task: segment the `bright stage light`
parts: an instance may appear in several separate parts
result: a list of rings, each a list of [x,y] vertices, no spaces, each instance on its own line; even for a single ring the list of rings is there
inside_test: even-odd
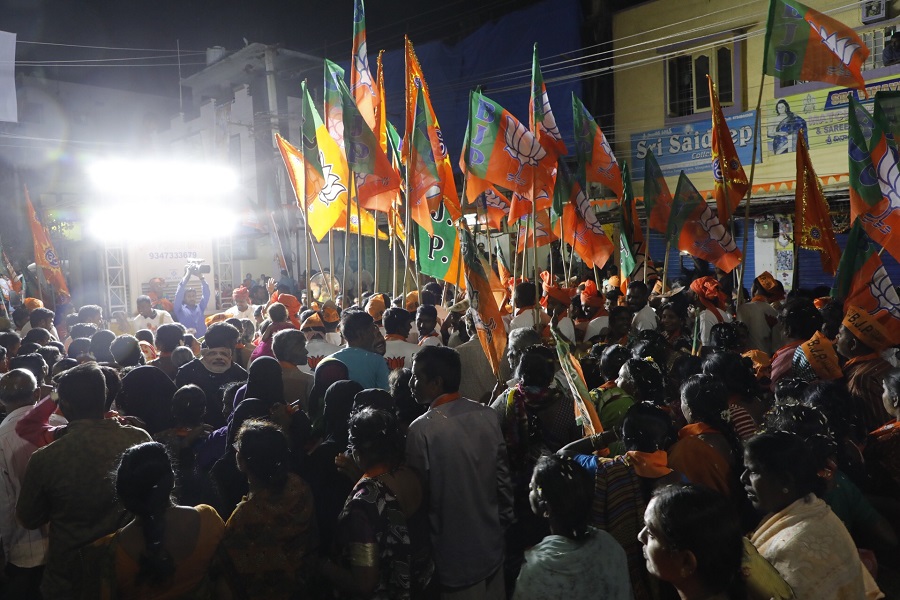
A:
[[[153,159],[138,160],[108,159],[93,163],[87,168],[88,175],[96,190],[112,198],[121,200],[134,199],[150,199],[161,201],[180,199],[220,198],[233,192],[238,188],[239,178],[232,168],[220,164],[199,162]]]
[[[131,242],[166,241],[192,239],[210,239],[227,237],[233,234],[240,220],[240,215],[235,212],[206,205],[194,205],[186,204],[181,206],[174,212],[169,210],[161,211],[154,207],[128,210],[121,207],[99,210],[87,218],[87,231],[93,237],[101,241]],[[141,218],[146,218],[146,222],[141,222]]]

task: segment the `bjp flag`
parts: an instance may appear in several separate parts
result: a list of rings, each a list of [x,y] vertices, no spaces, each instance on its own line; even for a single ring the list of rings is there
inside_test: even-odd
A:
[[[61,267],[60,261],[45,229],[37,218],[26,187],[25,192],[26,203],[33,235],[35,261],[36,265],[42,269],[45,278],[54,288],[57,293],[67,299],[70,295]]]
[[[486,268],[479,255],[474,237],[464,225],[460,231],[462,255],[467,296],[474,320],[477,333],[486,357],[496,377],[500,379],[500,369],[507,343],[507,335],[501,313],[495,297],[494,291],[499,285],[491,269]]]
[[[727,223],[749,188],[749,183],[735,148],[730,130],[725,120],[712,79],[707,75],[712,112],[712,129],[711,136],[712,168],[714,180],[718,220],[723,224]]]

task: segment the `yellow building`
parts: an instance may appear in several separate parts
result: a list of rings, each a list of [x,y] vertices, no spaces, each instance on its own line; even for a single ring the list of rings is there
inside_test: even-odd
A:
[[[706,75],[712,76],[746,174],[750,175],[756,105],[762,83],[759,145],[757,149],[752,211],[759,227],[750,237],[748,271],[769,270],[790,285],[793,254],[789,254],[797,137],[806,131],[812,160],[831,205],[837,232],[848,227],[848,128],[847,107],[852,90],[816,82],[782,85],[770,76],[761,76],[769,0],[725,0],[715,3],[704,0],[653,0],[615,13],[613,22],[615,105],[614,146],[620,162],[625,158],[632,167],[636,193],[642,189],[644,158],[649,148],[656,156],[673,192],[680,170],[684,170],[705,197],[713,187],[710,144],[710,106]],[[900,1],[877,0],[858,4],[837,0],[809,0],[807,5],[855,29],[871,51],[863,72],[871,98],[877,90],[900,90],[900,64],[884,67],[881,53],[900,23]],[[809,251],[800,253],[803,286],[831,283],[806,267]],[[737,211],[743,216],[744,204]]]

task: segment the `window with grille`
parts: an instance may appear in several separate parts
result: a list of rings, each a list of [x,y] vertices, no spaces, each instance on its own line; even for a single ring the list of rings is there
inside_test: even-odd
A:
[[[731,42],[717,44],[694,52],[669,58],[666,65],[667,85],[667,112],[669,117],[680,117],[711,110],[711,104],[706,76],[710,75],[716,84],[721,106],[731,106],[734,102],[734,48]]]

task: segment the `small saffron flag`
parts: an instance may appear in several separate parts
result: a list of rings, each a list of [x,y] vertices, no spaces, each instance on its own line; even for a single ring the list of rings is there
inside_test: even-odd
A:
[[[582,258],[588,268],[602,268],[613,254],[615,249],[613,244],[604,231],[589,200],[582,187],[569,171],[565,164],[561,162],[555,190],[554,212],[562,205],[561,223],[558,219],[554,227],[554,233],[570,245],[575,253]]]
[[[680,250],[712,263],[725,272],[731,272],[741,261],[742,256],[731,235],[711,210],[705,201],[685,174],[681,172],[675,193],[668,237],[678,236],[678,246]]]
[[[648,151],[645,158],[644,203],[646,214],[650,228],[665,235],[668,231],[668,226],[671,214],[673,198],[661,169],[652,151]]]
[[[26,203],[33,236],[35,263],[42,271],[47,282],[55,289],[57,296],[67,301],[70,295],[61,267],[61,263],[47,232],[37,217],[26,187],[25,192]]]
[[[850,27],[795,0],[770,0],[765,39],[763,73],[776,77],[783,83],[790,81],[821,81],[865,90],[865,83],[861,70],[869,54],[867,46]]]
[[[608,141],[591,114],[579,99],[573,94],[572,98],[576,154],[578,160],[580,179],[589,183],[600,183],[613,191],[617,198],[622,199],[623,185],[622,174],[617,160]]]
[[[504,323],[493,291],[500,287],[492,270],[486,267],[479,254],[474,237],[464,224],[460,229],[461,245],[467,297],[479,340],[493,372],[499,381],[507,339]]]
[[[799,247],[819,251],[823,270],[833,276],[836,272],[841,252],[836,240],[829,211],[828,203],[821,188],[821,184],[813,168],[804,136],[798,137],[798,149],[796,154],[797,178],[795,188],[795,233],[798,237]]]
[[[749,182],[746,176],[735,147],[730,130],[725,120],[712,79],[707,75],[711,105],[712,121],[711,143],[712,159],[712,167],[715,189],[714,193],[716,201],[718,219],[722,223],[727,223],[749,188]]]
[[[358,108],[371,130],[376,130],[376,115],[378,111],[379,99],[369,66],[367,50],[365,13],[363,0],[355,0],[354,5],[353,46],[351,58],[350,81],[350,88]]]
[[[520,218],[517,237],[517,253],[523,252],[526,248],[537,247],[541,247],[557,240],[557,236],[553,232],[549,215],[547,210],[540,210],[535,213],[536,221],[532,219],[531,213]]]

